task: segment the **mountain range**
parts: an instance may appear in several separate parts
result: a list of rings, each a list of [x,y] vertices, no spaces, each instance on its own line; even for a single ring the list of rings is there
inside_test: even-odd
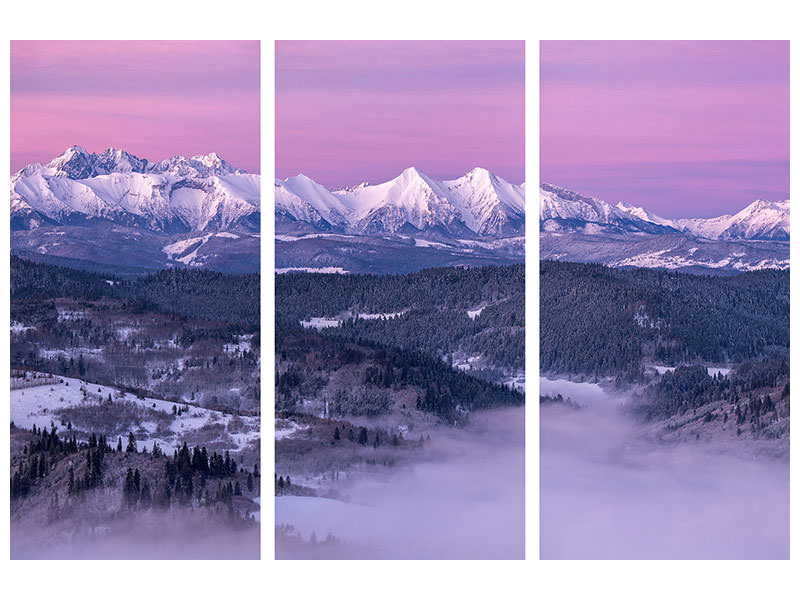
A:
[[[504,237],[523,234],[524,230],[525,207],[524,185],[514,185],[481,168],[475,168],[459,179],[436,181],[415,167],[409,167],[394,179],[377,185],[364,184],[331,191],[303,174],[275,182],[277,231],[302,228],[312,231],[373,235],[407,233],[431,233],[453,238]]]
[[[282,270],[311,270],[386,273],[409,272],[428,267],[461,265],[506,264],[524,260],[525,186],[512,184],[482,168],[475,168],[460,178],[449,180],[435,180],[416,167],[409,167],[392,180],[374,185],[364,183],[351,187],[331,190],[302,174],[275,181],[276,267]]]
[[[767,268],[788,268],[790,228],[789,201],[771,202],[759,199],[735,214],[709,218],[692,218],[670,219],[660,217],[642,208],[623,203],[612,204],[543,182],[540,187],[540,253],[542,258],[580,262],[601,262],[611,266],[664,268],[694,271],[740,271]]]
[[[100,153],[91,153],[79,146],[73,146],[46,164],[33,163],[12,175],[10,189],[10,211],[13,251],[23,255],[79,266],[101,268],[155,269],[170,266],[193,266],[235,271],[258,271],[260,223],[260,176],[233,167],[215,153],[190,157],[178,156],[153,163],[120,149],[109,148]]]
[[[729,240],[768,240],[789,241],[789,201],[771,202],[758,199],[736,214],[709,218],[664,219],[642,208],[621,202],[613,205],[598,199],[586,197],[567,189],[544,183],[540,188],[540,226],[542,231],[582,231],[586,233],[642,233],[647,234],[680,233],[706,239]]]
[[[167,267],[199,267],[249,273],[260,269],[260,176],[235,168],[215,153],[190,157],[176,156],[154,163],[113,147],[95,154],[75,145],[46,164],[31,163],[12,176],[10,188],[11,251],[31,258],[97,270],[138,272]],[[435,266],[506,264],[524,260],[525,186],[510,183],[479,167],[456,179],[435,180],[413,166],[389,181],[330,190],[303,174],[275,181],[276,268],[281,269],[387,273],[412,271]],[[643,208],[620,202],[613,204],[544,182],[539,188],[540,256],[544,259],[599,262],[618,267],[652,267],[716,273],[767,268],[789,267],[789,200],[774,202],[758,200],[734,214],[711,218],[665,219]]]

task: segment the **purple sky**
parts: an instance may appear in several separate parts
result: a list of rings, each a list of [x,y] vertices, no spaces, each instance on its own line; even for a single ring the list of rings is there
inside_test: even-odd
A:
[[[140,157],[156,161],[178,154],[189,155],[215,152],[235,166],[253,172],[260,171],[260,42],[248,41],[124,41],[18,41],[11,43],[11,167],[13,173],[31,162],[46,162],[76,143],[96,153],[110,146],[124,149]]]
[[[643,207],[663,216],[712,216],[739,210],[757,198],[780,201],[789,197],[789,43],[776,41],[712,42],[546,42],[541,42],[541,179],[613,203],[624,201]]]
[[[362,41],[290,42],[280,41],[276,43],[276,175],[281,179],[301,172],[330,187],[368,182],[381,182],[396,176],[412,164],[436,179],[458,177],[479,165],[516,184],[524,180],[524,42],[393,41]]]

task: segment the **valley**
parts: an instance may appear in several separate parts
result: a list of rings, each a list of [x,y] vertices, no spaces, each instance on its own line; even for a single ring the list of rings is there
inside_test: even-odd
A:
[[[545,559],[776,559],[788,557],[789,369],[789,271],[767,270],[711,277],[647,269],[614,269],[600,265],[543,261],[540,265],[540,303],[541,553]]]

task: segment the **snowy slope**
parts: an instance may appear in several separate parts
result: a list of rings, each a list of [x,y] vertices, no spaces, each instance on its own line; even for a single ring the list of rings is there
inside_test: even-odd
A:
[[[403,232],[430,231],[451,237],[476,235],[489,236],[514,235],[524,230],[524,187],[511,184],[480,168],[475,169],[459,179],[444,181],[433,180],[416,167],[410,167],[394,179],[377,185],[361,184],[357,186],[331,191],[303,175],[276,181],[276,217],[288,216],[297,221],[308,223],[320,230],[336,229],[348,233],[374,235]]]
[[[525,202],[524,187],[511,184],[482,168],[475,168],[464,176],[455,180],[441,182],[455,201],[470,230],[482,235],[498,235],[524,230]]]
[[[228,230],[241,225],[249,229],[260,210],[260,177],[234,168],[214,153],[187,158],[179,156],[154,164],[123,151],[110,148],[99,154],[93,154],[76,145],[45,165],[32,163],[11,177],[11,230],[31,229],[45,225],[83,225],[99,219],[160,232],[195,232]]]
[[[142,421],[134,429],[138,450],[152,450],[155,443],[169,453],[181,446],[184,441],[202,428],[215,425],[221,426],[232,452],[240,451],[260,440],[260,419],[254,416],[235,416],[219,411],[152,398],[143,398],[110,386],[88,383],[79,379],[57,376],[52,376],[47,384],[14,389],[16,381],[25,381],[12,379],[12,388],[10,392],[10,419],[17,427],[29,429],[35,425],[39,428],[50,429],[54,424],[58,429],[63,430],[60,413],[71,408],[80,407],[101,410],[109,410],[108,397],[117,405],[137,406],[142,416]],[[81,430],[81,424],[76,422],[73,431],[80,441],[90,432]],[[99,431],[97,433],[115,436],[109,441],[116,442],[116,435],[125,438],[125,432]],[[172,413],[178,409],[185,411],[180,414]],[[235,420],[237,427],[228,427]],[[168,426],[163,425],[163,421],[170,421]]]
[[[770,202],[758,199],[734,215],[726,215],[709,219],[681,219],[676,222],[682,230],[698,237],[713,239],[737,239],[788,240],[790,236],[789,200],[778,202]]]
[[[347,222],[347,216],[350,212],[349,208],[345,206],[339,198],[331,193],[325,188],[301,173],[300,175],[282,180],[277,180],[275,186],[275,193],[276,211],[280,211],[296,220],[316,224],[327,223],[334,226],[344,226]]]
[[[358,233],[393,233],[399,231],[406,223],[419,230],[440,226],[447,230],[463,228],[463,218],[441,184],[429,178],[417,168],[411,167],[402,172],[397,178],[375,186],[361,186],[353,190],[340,190],[334,193],[351,209],[351,225]]]
[[[574,231],[590,234],[612,233],[617,234],[648,234],[677,233],[670,223],[664,220],[652,220],[648,218],[646,211],[634,210],[628,205],[612,205],[596,198],[585,197],[575,192],[554,185],[543,183],[540,187],[540,226],[543,231],[557,232]]]

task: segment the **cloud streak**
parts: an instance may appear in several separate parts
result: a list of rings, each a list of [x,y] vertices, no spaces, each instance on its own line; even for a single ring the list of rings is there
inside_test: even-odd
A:
[[[520,42],[362,42],[276,42],[276,176],[283,178],[302,172],[326,185],[335,187],[364,181],[379,182],[396,176],[405,168],[413,164],[435,178],[456,178],[475,166],[483,166],[514,182],[524,180],[524,44]]]
[[[737,211],[757,198],[784,200],[789,194],[789,95],[788,42],[541,42],[541,179],[575,189],[613,203],[624,201],[643,206],[667,216],[709,216]],[[746,167],[736,171],[719,167],[730,163],[780,165],[765,171]],[[699,165],[705,168],[706,176],[683,179],[677,164],[690,171]],[[629,174],[650,179],[648,190],[631,186]]]

